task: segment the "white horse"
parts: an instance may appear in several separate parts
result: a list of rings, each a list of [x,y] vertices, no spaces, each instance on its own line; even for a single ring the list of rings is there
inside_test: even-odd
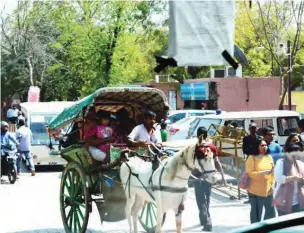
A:
[[[152,163],[143,161],[142,159],[136,157],[132,158],[127,162],[122,164],[120,170],[120,178],[125,187],[125,192],[127,200],[125,209],[130,229],[130,233],[132,233],[131,215],[133,218],[134,233],[137,233],[137,220],[138,214],[145,202],[154,202],[157,208],[157,224],[155,232],[160,233],[162,232],[162,225],[163,215],[169,210],[173,209],[176,217],[176,233],[182,233],[182,218],[183,204],[185,201],[187,196],[188,180],[192,171],[196,168],[203,173],[205,180],[211,183],[216,183],[216,171],[212,153],[209,147],[202,146],[199,139],[197,144],[191,145],[176,153],[174,156],[162,161],[161,164],[152,175]]]

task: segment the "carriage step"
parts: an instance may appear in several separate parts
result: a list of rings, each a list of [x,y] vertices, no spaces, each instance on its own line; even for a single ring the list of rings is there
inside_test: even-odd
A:
[[[91,195],[91,200],[96,202],[100,202],[100,203],[104,202],[104,200],[103,195]]]

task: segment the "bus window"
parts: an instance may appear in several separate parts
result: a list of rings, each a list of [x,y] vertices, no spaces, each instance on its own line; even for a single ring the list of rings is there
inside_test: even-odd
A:
[[[56,115],[50,115],[44,116],[38,115],[34,116],[36,115],[32,116],[31,115],[30,122],[30,126],[29,126],[32,132],[32,139],[33,137],[32,144],[35,145],[48,145],[50,141],[50,138],[46,130],[46,127],[48,124]],[[58,142],[53,139],[51,139],[52,144],[58,144]]]
[[[278,131],[279,136],[288,136],[290,133],[295,132],[296,132],[298,125],[299,117],[282,117],[284,118],[279,118],[277,119]]]

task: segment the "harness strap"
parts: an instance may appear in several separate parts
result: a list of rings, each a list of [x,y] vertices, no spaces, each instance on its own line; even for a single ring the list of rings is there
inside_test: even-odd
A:
[[[187,169],[191,171],[195,170],[189,166],[189,165],[184,158],[184,152],[182,152],[181,157],[183,158],[183,162]]]
[[[164,186],[161,184],[162,178],[161,180],[164,171],[165,169],[166,164],[167,166],[168,161],[166,161],[166,162],[162,167],[162,168],[159,179],[159,186],[152,186],[152,191],[162,191],[176,193],[182,193],[187,192],[188,188],[178,188],[166,186]]]
[[[162,191],[176,193],[182,193],[187,192],[188,188],[178,188],[166,186],[152,186],[152,190],[155,191]]]
[[[127,181],[129,185],[129,199],[130,197],[130,181],[131,175],[135,176],[138,180],[149,195],[152,199],[152,200],[156,200],[155,199],[154,197],[144,184],[142,182],[139,178],[139,175],[137,173],[133,173],[131,170],[130,166],[126,163],[126,164],[128,167],[130,172],[129,173],[128,181]]]

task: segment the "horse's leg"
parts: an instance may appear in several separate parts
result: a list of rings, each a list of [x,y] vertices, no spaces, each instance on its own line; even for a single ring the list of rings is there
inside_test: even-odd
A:
[[[162,231],[162,225],[163,217],[164,211],[163,213],[163,208],[161,200],[161,197],[159,201],[156,197],[157,216],[157,224],[156,226],[155,233],[161,233]]]
[[[138,224],[137,226],[138,220],[138,214],[140,210],[143,206],[144,200],[138,195],[136,195],[135,199],[135,203],[133,205],[132,210],[131,212],[133,217],[133,221],[134,233],[137,233],[138,231]]]
[[[132,233],[132,228],[131,213],[132,207],[135,200],[135,195],[130,194],[132,195],[129,197],[127,193],[127,198],[125,207],[125,211],[129,226],[130,232],[131,233]]]
[[[176,232],[178,233],[182,233],[183,229],[182,231],[182,211],[179,210],[179,208],[174,210],[175,214],[176,224]]]

